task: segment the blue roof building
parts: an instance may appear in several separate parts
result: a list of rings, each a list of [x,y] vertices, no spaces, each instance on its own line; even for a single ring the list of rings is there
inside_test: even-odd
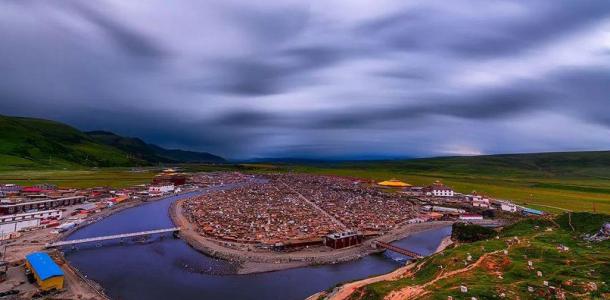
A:
[[[38,284],[42,290],[61,289],[63,288],[64,277],[64,273],[48,254],[43,252],[34,252],[26,255],[26,268],[32,272]]]
[[[535,215],[542,215],[545,213],[539,210],[534,209],[525,207],[523,207],[523,212],[524,214]]]

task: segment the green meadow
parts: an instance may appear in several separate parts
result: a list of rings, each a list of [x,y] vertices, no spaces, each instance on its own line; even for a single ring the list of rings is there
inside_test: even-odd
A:
[[[223,164],[184,164],[179,165],[133,168],[86,168],[79,166],[58,170],[54,169],[40,168],[40,166],[33,166],[30,168],[0,168],[0,183],[13,183],[27,186],[42,183],[48,183],[55,184],[61,187],[76,188],[84,188],[105,186],[116,188],[123,188],[146,183],[150,183],[153,177],[166,167],[178,167],[181,171],[188,172],[242,171],[247,172],[254,172],[256,169],[237,165]]]
[[[424,186],[439,180],[462,193],[470,193],[474,191],[496,198],[511,200],[517,203],[557,214],[565,210],[610,213],[610,152],[577,152],[575,153],[555,153],[436,158],[392,161],[313,164],[292,164],[260,165],[263,169],[359,177],[378,181],[393,178],[401,180],[413,185]]]
[[[377,170],[373,169],[367,170],[347,168],[331,168],[304,166],[290,167],[294,172],[348,176],[370,179],[376,181],[394,178],[407,182],[413,185],[425,186],[439,180],[461,193],[470,193],[474,191],[497,198],[510,200],[520,204],[550,212],[557,213],[563,210],[582,211],[594,211],[606,213],[610,213],[610,181],[597,179],[525,177],[516,178],[488,175],[480,175],[454,174],[439,172],[432,173],[389,170]]]
[[[469,299],[473,297],[480,299],[499,299],[501,294],[505,294],[506,299],[555,299],[551,286],[564,290],[568,299],[606,299],[610,292],[610,239],[603,242],[585,242],[580,235],[584,233],[592,233],[598,230],[604,222],[610,220],[610,216],[600,214],[576,213],[571,217],[576,231],[570,230],[565,213],[555,221],[526,219],[499,232],[498,237],[473,243],[462,244],[429,257],[419,262],[413,275],[394,281],[384,281],[365,286],[352,295],[352,299],[382,299],[392,292],[407,288],[420,288],[424,292],[417,299],[447,299],[450,295],[455,299]],[[459,290],[460,285],[466,286],[468,290],[465,294]],[[567,252],[557,247],[561,245],[568,247]],[[515,235],[520,241],[510,241]],[[469,265],[473,265],[470,269],[464,270]],[[533,288],[533,292],[528,291],[528,287]],[[528,266],[528,262],[532,262],[532,267]],[[442,276],[448,273],[452,276]]]
[[[121,188],[150,182],[152,178],[158,171],[149,170],[133,171],[126,169],[92,169],[90,170],[22,170],[0,171],[0,183],[12,183],[24,185],[32,185],[40,183],[48,183],[55,184],[60,187],[84,188],[105,186],[115,188]]]

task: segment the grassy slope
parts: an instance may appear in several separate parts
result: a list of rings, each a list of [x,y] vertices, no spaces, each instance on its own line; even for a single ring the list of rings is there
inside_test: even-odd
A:
[[[226,162],[223,158],[209,153],[171,149],[166,149],[152,144],[148,144],[138,138],[123,137],[110,132],[100,131],[93,131],[85,133],[90,137],[103,144],[114,147],[141,159],[150,162],[169,163],[190,162],[203,163],[207,162],[214,163],[222,163]]]
[[[40,168],[74,168],[82,165],[103,167],[133,165],[140,162],[130,158],[123,152],[117,149],[97,143],[86,135],[71,127],[60,123],[46,120],[29,118],[9,117],[0,115],[0,170]]]
[[[110,132],[100,131],[85,132],[88,136],[101,143],[122,150],[127,153],[135,153],[136,156],[143,160],[164,162],[168,163],[174,161],[158,157],[153,149],[141,139],[135,138],[128,138],[120,136]]]
[[[208,153],[178,150],[169,150],[151,144],[147,144],[136,138],[127,138],[104,132],[93,132],[89,135],[67,125],[57,122],[41,119],[4,116],[0,115],[0,170],[30,169],[81,169],[85,167],[110,167],[151,165],[158,163],[199,162],[210,162],[221,163],[225,162],[223,158]]]
[[[602,222],[610,220],[608,215],[594,215],[586,213],[579,213],[571,216],[577,232],[572,232],[560,216],[558,222],[562,226],[558,229],[554,223],[544,220],[526,220],[507,228],[499,234],[500,238],[461,245],[455,248],[446,250],[423,260],[419,269],[414,275],[395,281],[385,281],[366,286],[356,294],[352,295],[352,299],[381,299],[393,291],[397,291],[409,287],[421,286],[427,293],[418,298],[429,299],[446,299],[449,295],[457,299],[468,299],[473,296],[482,299],[498,298],[499,293],[505,293],[508,299],[529,299],[538,297],[543,299],[549,295],[543,293],[547,290],[543,285],[543,280],[548,281],[551,286],[560,287],[569,292],[568,298],[601,299],[601,294],[610,295],[610,240],[599,243],[585,243],[579,235],[600,228]],[[462,269],[468,254],[472,255],[472,260],[469,264],[476,262],[482,255],[496,251],[494,254],[488,254],[481,264],[465,272],[443,278],[431,284],[425,285],[445,273]],[[520,243],[509,247],[506,241],[513,236],[519,236]],[[599,289],[595,292],[587,292],[586,285],[590,282],[595,282]],[[566,252],[560,252],[555,248],[560,244],[567,245],[571,249]],[[459,293],[459,287],[462,283],[469,288],[468,293]],[[533,296],[527,291],[529,285],[537,290]],[[530,271],[527,266],[527,260],[532,260],[534,269]],[[538,278],[535,271],[541,271],[543,276]],[[508,248],[507,257],[501,252]],[[554,230],[546,231],[549,227]]]
[[[561,212],[561,208],[577,211],[594,211],[610,213],[610,152],[552,153],[536,154],[438,158],[398,161],[294,165],[275,165],[279,169],[322,174],[333,174],[381,180],[395,178],[417,185],[428,185],[436,180],[441,180],[463,194],[475,191],[499,198],[507,199],[551,212]]]

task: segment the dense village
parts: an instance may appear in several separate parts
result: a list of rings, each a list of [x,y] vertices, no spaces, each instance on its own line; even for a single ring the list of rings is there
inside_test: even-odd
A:
[[[217,240],[225,245],[238,247],[242,244],[252,244],[258,249],[290,251],[315,246],[332,245],[337,248],[352,246],[370,237],[381,236],[402,225],[439,221],[457,221],[483,224],[490,227],[499,226],[506,222],[501,216],[520,215],[543,215],[541,211],[519,206],[509,201],[490,198],[479,194],[460,194],[438,181],[426,187],[418,187],[396,180],[389,180],[377,183],[363,179],[334,176],[319,176],[300,174],[273,174],[264,176],[266,183],[246,186],[230,191],[221,191],[191,198],[183,206],[190,223],[197,224],[200,235]]]
[[[393,179],[380,182],[347,177],[288,174],[251,175],[234,172],[184,174],[169,168],[154,177],[151,183],[122,189],[98,188],[79,189],[59,187],[51,184],[39,184],[28,186],[0,184],[0,234],[3,248],[1,289],[31,295],[43,295],[49,291],[63,291],[72,296],[79,294],[77,281],[87,281],[68,266],[57,252],[43,251],[46,244],[58,240],[81,227],[96,221],[116,211],[168,196],[215,186],[243,184],[233,189],[211,192],[187,199],[184,205],[186,218],[197,227],[198,234],[226,246],[245,244],[258,250],[280,253],[296,251],[306,248],[340,249],[360,245],[367,239],[382,236],[401,226],[438,221],[453,221],[473,223],[491,227],[500,226],[506,222],[506,216],[540,215],[544,212],[517,205],[509,201],[491,198],[477,193],[460,194],[438,181],[424,187],[418,187]],[[37,267],[55,265],[43,275]],[[74,279],[63,279],[71,273]]]

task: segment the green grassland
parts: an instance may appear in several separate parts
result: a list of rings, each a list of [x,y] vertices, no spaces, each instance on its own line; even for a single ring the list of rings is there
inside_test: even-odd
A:
[[[504,293],[507,299],[554,299],[549,288],[543,285],[543,281],[547,281],[550,286],[559,287],[566,292],[568,299],[606,299],[610,294],[610,239],[603,242],[587,242],[582,239],[582,234],[594,232],[600,228],[604,221],[610,221],[610,216],[601,214],[575,213],[572,217],[572,223],[577,231],[573,232],[567,224],[567,216],[561,216],[557,221],[528,219],[506,228],[499,233],[497,238],[457,246],[427,258],[417,264],[413,275],[394,281],[382,281],[364,287],[352,295],[352,299],[382,299],[390,293],[408,287],[415,288],[419,287],[425,291],[418,299],[447,299],[450,295],[456,299],[469,299],[473,297],[480,299],[500,299],[499,294]],[[459,288],[460,284],[468,287],[468,293],[460,293]],[[569,246],[569,251],[558,251],[558,245]],[[519,238],[519,242],[508,242],[515,236]],[[597,290],[591,289],[590,282],[597,286]],[[527,287],[532,287],[536,290],[530,294]],[[528,268],[528,260],[533,262],[532,268]],[[471,269],[463,270],[468,265],[474,265]],[[537,271],[542,272],[542,277],[537,277]],[[467,261],[468,255],[472,255],[472,261]],[[480,264],[474,264],[480,259]],[[448,273],[452,276],[442,276]],[[506,256],[504,250],[509,251]]]
[[[55,184],[61,187],[78,188],[100,187],[102,186],[116,188],[130,187],[139,184],[150,183],[152,178],[160,170],[150,170],[132,171],[128,169],[116,168],[107,168],[109,169],[76,170],[34,170],[24,171],[20,170],[14,171],[0,171],[0,183],[12,183],[24,185],[31,185],[41,183],[48,183]]]
[[[164,169],[164,166],[137,168],[84,168],[81,166],[72,166],[69,168],[59,170],[47,169],[35,165],[26,170],[18,168],[0,170],[0,183],[13,183],[26,186],[41,183],[48,183],[55,184],[61,187],[78,188],[86,188],[103,186],[117,188],[128,187],[139,184],[150,183],[153,176],[157,174]],[[256,173],[258,169],[239,165],[221,164],[174,164],[166,167],[175,167],[186,173],[199,172],[238,171],[250,173]]]
[[[348,176],[377,180],[395,178],[415,185],[426,186],[438,179],[462,193],[470,193],[474,191],[498,198],[511,200],[524,205],[558,214],[564,210],[583,211],[592,211],[610,213],[610,151],[598,152],[549,153],[537,154],[502,155],[467,157],[451,157],[393,161],[307,164],[258,164],[259,168],[271,171],[287,171]]]

